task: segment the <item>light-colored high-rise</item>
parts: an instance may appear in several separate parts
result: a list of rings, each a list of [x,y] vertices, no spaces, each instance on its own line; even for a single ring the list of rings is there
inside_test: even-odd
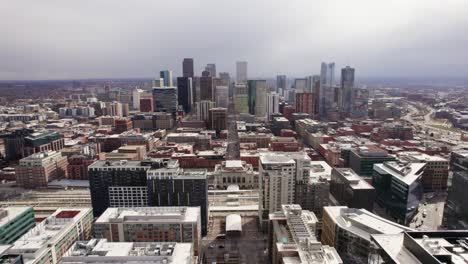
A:
[[[271,115],[274,113],[279,113],[279,96],[277,93],[273,92],[274,93],[269,93],[267,97],[268,97],[267,104],[267,111],[269,120],[271,119]]]
[[[164,86],[167,87],[173,87],[173,72],[169,70],[163,70],[165,71],[160,71],[160,78],[163,78],[164,82]]]
[[[236,81],[239,83],[244,83],[244,85],[247,81],[248,76],[247,71],[248,70],[247,65],[247,61],[240,61],[236,62]]]
[[[215,99],[217,107],[221,107],[226,108],[228,107],[229,91],[229,90],[228,86],[216,86],[215,89]]]
[[[320,86],[319,113],[321,119],[326,119],[328,111],[334,110],[335,93],[333,85],[334,83],[334,79],[335,63],[321,63]]]
[[[216,70],[216,65],[212,63],[211,64],[207,64],[205,68],[205,71],[208,71],[210,73],[210,77],[215,78],[216,78],[217,75]]]

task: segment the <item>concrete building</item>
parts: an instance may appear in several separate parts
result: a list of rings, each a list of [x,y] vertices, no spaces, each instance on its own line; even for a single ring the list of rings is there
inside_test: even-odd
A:
[[[28,231],[35,226],[34,213],[32,207],[8,207],[4,208],[0,208],[0,245],[12,244]]]
[[[279,94],[278,94],[274,92],[272,93],[268,93],[267,97],[267,108],[268,120],[271,120],[271,115],[275,113],[279,113],[279,98],[280,100]]]
[[[451,189],[449,189],[447,198],[444,209],[443,222],[443,226],[449,229],[468,229],[468,204],[466,201],[466,195],[465,191],[468,190],[468,171],[456,171],[453,176]]]
[[[297,78],[295,79],[294,80],[294,89],[296,90],[296,94],[298,93],[302,93],[306,91],[307,89],[307,79],[305,78]]]
[[[79,240],[87,240],[91,238],[91,230],[93,217],[91,208],[60,208],[52,215],[48,217],[42,222],[19,238],[8,251],[12,254],[21,254],[25,263],[41,263],[56,264],[60,262],[63,255],[70,247],[74,243]]]
[[[294,204],[284,204],[279,211],[269,214],[268,255],[268,263],[276,264],[295,263],[337,264],[344,263],[334,248],[322,244],[316,237],[316,229],[317,219],[313,212],[302,210],[301,206]]]
[[[245,61],[237,61],[236,64],[236,82],[246,84],[247,82],[248,75],[247,62]]]
[[[450,159],[450,171],[456,172],[461,171],[468,171],[468,150],[459,150],[451,152]]]
[[[170,129],[174,127],[174,119],[172,113],[156,112],[149,113],[145,113],[135,114],[132,119],[134,129],[135,127],[143,131],[152,131],[162,129]]]
[[[284,91],[287,87],[287,79],[286,75],[277,75],[276,82],[276,92],[281,95],[280,91]]]
[[[62,156],[60,152],[52,151],[47,151],[45,152],[35,153],[19,161],[19,165],[15,167],[15,173],[17,185],[24,188],[46,188],[49,182],[56,179],[62,179],[67,177],[67,167],[68,165],[67,158]]]
[[[395,160],[393,156],[389,155],[387,151],[373,145],[366,146],[361,146],[354,150],[351,150],[350,155],[349,163],[351,168],[360,176],[366,178],[370,178],[373,173],[373,168],[374,164],[383,163],[383,162]]]
[[[205,68],[206,69],[204,70],[209,72],[211,77],[215,78],[217,77],[216,66],[214,63],[209,63],[211,64],[207,64]]]
[[[448,183],[449,165],[449,161],[443,157],[437,156],[432,156],[419,152],[399,152],[398,155],[399,159],[410,162],[414,162],[427,163],[422,177],[422,183],[425,191],[431,192],[436,191],[443,191],[447,190]]]
[[[154,111],[157,112],[162,112],[169,113],[175,118],[177,110],[178,102],[178,96],[177,87],[167,86],[165,87],[155,88],[153,89],[153,93]]]
[[[169,70],[163,70],[165,71],[160,71],[160,78],[162,78],[164,83],[164,86],[167,87],[173,87],[173,72]]]
[[[269,213],[281,210],[281,204],[290,204],[294,202],[295,194],[295,188],[296,182],[308,180],[310,175],[310,159],[305,152],[282,152],[284,153],[277,152],[273,153],[261,153],[259,163],[259,187],[260,191],[259,208],[259,215],[261,223],[267,219]]]
[[[201,216],[199,207],[187,207],[179,206],[177,207],[141,207],[119,208],[109,208],[94,222],[94,237],[99,239],[104,238],[111,242],[169,242],[192,243],[195,254],[198,255],[200,249],[201,235]]]
[[[208,122],[209,116],[209,110],[216,107],[216,103],[210,100],[203,100],[199,102],[195,102],[196,114],[198,120],[202,120],[206,122]]]
[[[142,263],[191,264],[193,263],[192,245],[189,243],[157,242],[110,242],[105,239],[94,239],[87,241],[77,241],[64,255],[61,262],[65,264],[106,263],[131,264]]]
[[[223,130],[227,130],[227,108],[218,107],[209,109],[208,114],[208,128],[212,130],[214,130],[218,133]]]
[[[336,248],[344,263],[368,264],[368,257],[371,252],[371,235],[378,234],[398,234],[407,231],[412,231],[412,229],[395,223],[378,216],[364,209],[350,208],[343,206],[331,206],[323,208],[323,227],[321,241],[324,244]]]
[[[337,201],[341,205],[347,206],[351,208],[363,208],[372,211],[376,196],[376,192],[373,186],[356,174],[352,169],[348,168],[333,168],[331,175],[330,189],[330,193]]]
[[[255,172],[252,165],[240,160],[228,160],[216,165],[213,173],[214,181],[214,186],[218,189],[227,189],[229,185],[233,184],[237,185],[242,189],[258,189],[258,172]]]
[[[335,101],[334,82],[335,72],[334,74],[335,67],[335,63],[322,63],[321,66],[320,82],[319,105],[319,113],[320,119],[327,119],[327,114],[331,111],[335,110],[336,106],[334,103]]]
[[[246,84],[235,84],[233,88],[234,104],[235,111],[239,113],[249,113],[249,100],[248,89]]]
[[[300,205],[304,210],[308,210],[314,212],[318,219],[317,229],[320,230],[321,228],[322,210],[324,206],[328,206],[330,203],[329,194],[330,196],[330,184],[332,169],[325,161],[310,161],[310,172],[309,176],[305,181],[296,181],[294,203]]]
[[[391,216],[398,222],[406,225],[409,224],[413,217],[417,212],[419,204],[423,196],[422,176],[426,165],[425,163],[412,163],[400,161],[392,161],[374,165],[374,172],[372,181],[377,195],[377,201],[387,212]]]
[[[354,77],[355,69],[348,66],[345,66],[347,67],[341,69],[341,79],[342,101],[342,105],[340,106],[342,111],[345,115],[345,116],[349,116],[351,113],[353,109],[353,101],[354,103],[353,97],[354,81]]]
[[[464,231],[452,230],[454,231],[416,231],[397,234],[385,235],[372,235],[371,238],[373,243],[372,252],[369,257],[369,264],[393,263],[400,264],[425,264],[466,263],[466,239],[468,232]]]
[[[226,108],[228,107],[229,95],[229,87],[227,86],[219,86],[219,85],[215,87],[215,95],[214,93],[215,100],[217,107],[221,107]]]

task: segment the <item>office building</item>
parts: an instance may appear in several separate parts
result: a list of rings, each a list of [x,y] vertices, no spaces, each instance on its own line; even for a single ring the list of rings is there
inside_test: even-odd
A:
[[[192,78],[190,77],[178,77],[177,80],[177,91],[178,105],[182,106],[185,113],[190,113],[192,109],[193,99],[193,89]]]
[[[334,82],[334,74],[335,64],[333,63],[325,64],[327,63],[321,63],[320,85],[319,114],[321,119],[326,118],[327,112],[333,110],[335,98],[334,87],[333,88]]]
[[[330,189],[330,193],[336,200],[340,205],[347,206],[351,208],[363,208],[372,211],[373,207],[376,197],[376,190],[366,181],[358,175],[350,168],[333,168],[331,175]]]
[[[22,140],[19,136],[19,139],[22,144],[16,145],[15,143],[12,147],[19,147],[22,152],[22,157],[26,157],[36,153],[47,151],[59,151],[63,149],[65,145],[63,137],[58,131],[50,131],[44,130],[46,131],[36,131],[38,132],[30,131]]]
[[[229,97],[229,87],[227,86],[216,86],[215,89],[215,100],[217,107],[221,107],[226,108],[228,107]]]
[[[360,118],[365,119],[363,118],[368,118],[368,108],[369,94],[369,90],[366,88],[353,88],[352,93],[352,103],[351,118]]]
[[[234,106],[235,111],[239,113],[245,113],[243,114],[249,113],[249,98],[248,89],[246,84],[235,84],[233,88]]]
[[[156,79],[152,80],[152,88],[163,87],[165,86],[164,82],[164,78],[154,78]]]
[[[178,163],[173,163],[173,161],[167,165],[158,168],[154,166],[147,172],[148,194],[148,201],[150,206],[197,206],[201,208],[201,231],[203,236],[207,235],[208,213],[208,189],[206,171],[186,171],[182,172],[178,167]]]
[[[67,158],[62,156],[61,152],[51,151],[46,151],[44,152],[36,153],[20,160],[19,165],[15,167],[16,184],[23,188],[46,188],[49,182],[56,179],[63,179],[67,177],[67,167],[68,165]]]
[[[372,145],[365,146],[361,146],[354,150],[351,150],[349,160],[350,168],[360,176],[366,178],[370,178],[373,173],[373,168],[374,164],[395,160],[393,156],[389,155],[387,151],[376,146]]]
[[[324,244],[335,248],[342,259],[344,263],[367,264],[368,258],[372,244],[371,241],[371,235],[378,234],[384,234],[388,235],[397,234],[407,231],[412,231],[412,229],[395,223],[378,216],[364,209],[353,208],[349,208],[345,206],[330,206],[323,208],[323,227],[321,241]]]
[[[94,237],[100,239],[104,238],[111,242],[168,242],[191,243],[196,255],[199,252],[201,239],[201,216],[199,207],[187,207],[183,206],[173,207],[166,207],[145,207],[115,208],[109,208],[94,222]]]
[[[271,120],[271,115],[275,113],[279,113],[279,98],[280,100],[279,94],[278,94],[274,92],[267,94],[267,109],[268,119]]]
[[[313,94],[305,92],[306,93],[296,93],[296,98],[295,103],[296,111],[299,113],[305,113],[310,115],[310,117],[314,117],[315,113],[315,107],[314,105],[315,99]]]
[[[219,164],[215,165],[215,168],[213,174],[214,181],[213,184],[216,189],[227,189],[229,185],[238,185],[242,189],[258,189],[258,172],[254,172],[253,166],[245,161],[237,160],[226,160],[228,161],[223,161]]]
[[[160,129],[170,129],[174,127],[174,121],[173,117],[171,113],[157,112],[152,112],[150,113],[145,113],[135,114],[132,120],[134,129],[135,128],[141,129],[143,131],[152,131]]]
[[[178,95],[177,88],[175,87],[170,87],[166,86],[168,87],[154,88],[153,91],[154,111],[157,112],[162,112],[169,113],[175,118],[177,110],[178,102]]]
[[[399,152],[398,155],[399,159],[410,162],[416,162],[427,163],[422,177],[422,183],[425,191],[433,192],[434,191],[445,191],[448,185],[449,161],[441,156],[431,156],[424,153],[418,152]]]
[[[160,78],[164,79],[163,80],[164,87],[173,87],[173,72],[169,70],[163,70],[165,71],[160,71]]]
[[[140,110],[140,105],[141,93],[142,95],[145,91],[141,89],[136,88],[132,90],[132,108],[135,110]]]
[[[203,100],[199,102],[197,102],[195,103],[196,115],[198,120],[202,120],[203,121],[208,122],[209,116],[209,110],[216,107],[216,103],[210,100]]]
[[[211,63],[212,64],[207,64],[205,68],[206,69],[204,70],[209,72],[209,76],[213,78],[216,78],[217,76],[216,69],[216,65]]]
[[[295,79],[294,80],[294,88],[296,91],[296,93],[302,93],[307,91],[307,79],[303,78],[297,78]]]
[[[208,128],[212,130],[214,130],[218,133],[223,130],[227,130],[227,108],[218,107],[209,109],[208,114]]]
[[[353,101],[354,77],[355,69],[348,66],[345,66],[347,67],[341,69],[341,81],[342,101],[342,105],[340,106],[343,113],[348,114],[352,112],[353,108]]]
[[[93,217],[91,208],[60,208],[17,240],[8,251],[11,254],[21,254],[25,263],[44,263],[55,264],[60,263],[62,256],[70,247],[74,243],[79,240],[87,240],[91,238],[91,232]]]
[[[324,206],[328,206],[330,203],[329,194],[330,196],[330,184],[332,168],[324,161],[310,161],[310,172],[309,177],[304,180],[298,181],[296,182],[294,203],[298,204],[305,210],[311,211],[318,217],[318,222],[317,229],[320,230],[320,225],[322,217],[322,210]]]
[[[468,204],[466,201],[466,195],[465,191],[468,190],[468,171],[455,171],[452,180],[452,185],[448,192],[448,194],[445,205],[443,213],[443,226],[449,229],[457,229],[459,230],[464,229],[468,229]]]
[[[97,161],[88,167],[88,171],[90,183],[91,198],[94,215],[99,216],[109,207],[139,207],[148,205],[147,178],[147,171],[151,166],[158,166],[164,160],[154,160],[154,165],[151,159],[143,161]]]
[[[247,82],[248,75],[247,73],[248,71],[247,66],[247,62],[245,61],[239,61],[237,62],[236,63],[236,82],[246,84]]]
[[[266,80],[249,80],[248,83],[249,106],[249,113],[258,117],[266,117],[267,105],[267,85]]]
[[[89,180],[88,171],[88,166],[92,164],[96,159],[90,155],[87,155],[75,154],[69,157],[68,158],[68,166],[67,168],[68,174],[67,178],[73,180],[84,180],[88,181]]]
[[[376,192],[378,204],[384,208],[389,216],[393,217],[397,222],[406,225],[408,225],[418,210],[419,204],[423,196],[422,176],[426,165],[425,163],[412,163],[400,161],[390,161],[379,164],[375,164],[372,182]]]
[[[75,242],[62,258],[61,263],[66,264],[91,264],[110,263],[127,264],[150,263],[183,264],[193,264],[193,246],[189,243],[161,242],[110,242],[105,239],[92,239],[88,241],[81,241]]]
[[[277,75],[276,80],[276,92],[279,94],[281,94],[280,91],[284,91],[287,87],[287,79],[286,75]]]
[[[193,58],[184,58],[183,61],[183,77],[192,78],[194,77],[194,62]]]
[[[450,171],[456,172],[461,171],[468,171],[468,150],[459,150],[451,152],[450,159]]]
[[[213,89],[214,89],[213,77],[209,76],[204,76],[200,77],[200,99],[201,101],[206,100],[214,101]]]
[[[452,231],[415,231],[389,235],[380,234],[370,236],[373,244],[371,253],[369,257],[369,264],[393,263],[404,264],[429,264],[466,263],[466,239],[468,232],[454,230]]]
[[[231,81],[230,74],[227,72],[220,72],[219,75],[219,77],[226,86],[230,86],[231,85]]]
[[[35,222],[34,213],[32,207],[6,207],[4,208],[0,208],[0,245],[12,244],[28,231],[35,226]]]
[[[294,204],[283,204],[281,210],[269,214],[268,255],[268,263],[276,264],[293,263],[336,264],[348,263],[342,261],[336,250],[332,247],[322,244],[316,237],[316,231],[317,219],[313,212],[302,209],[300,205]]]

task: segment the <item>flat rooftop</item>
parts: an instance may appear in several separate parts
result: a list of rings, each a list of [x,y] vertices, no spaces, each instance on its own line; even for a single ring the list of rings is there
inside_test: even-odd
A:
[[[289,156],[275,153],[261,153],[260,156],[260,162],[263,164],[295,164],[295,161],[290,157]]]
[[[6,224],[18,217],[20,215],[24,213],[29,209],[31,209],[31,207],[27,207],[25,206],[23,207],[12,207],[0,208],[0,227],[1,227]]]
[[[374,187],[366,181],[353,170],[350,168],[332,168],[335,170],[341,175],[344,176],[345,180],[349,183],[350,187],[354,189],[374,189]]]
[[[97,219],[95,223],[106,223],[121,222],[134,223],[157,222],[166,223],[171,221],[178,222],[196,222],[200,217],[200,207],[134,207],[132,208],[109,208]]]
[[[390,174],[395,178],[408,185],[412,184],[412,183],[422,176],[423,170],[426,165],[425,163],[416,163],[408,162],[394,161],[385,162],[380,164],[374,164],[374,170],[381,174]]]

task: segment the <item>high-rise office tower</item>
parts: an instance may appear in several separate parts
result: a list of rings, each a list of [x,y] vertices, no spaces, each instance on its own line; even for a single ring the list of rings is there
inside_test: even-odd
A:
[[[267,85],[266,80],[249,80],[248,83],[249,106],[249,113],[256,116],[261,117],[265,117],[267,109]]]
[[[218,77],[217,76],[216,73],[217,75],[216,70],[216,65],[214,64],[207,64],[205,68],[206,69],[204,70],[209,72],[211,77],[214,78]]]
[[[215,89],[215,99],[217,106],[218,107],[222,107],[227,108],[228,106],[229,94],[229,90],[228,86],[216,86]]]
[[[214,101],[213,94],[213,78],[210,76],[204,76],[200,77],[200,100],[207,100]],[[206,71],[203,73],[207,73]]]
[[[227,109],[222,107],[215,107],[217,108],[213,108],[209,109],[208,128],[212,130],[214,130],[219,133],[222,130],[226,130],[227,126]]]
[[[245,61],[240,61],[236,62],[236,82],[241,83],[246,83],[247,81],[248,76],[247,73],[247,62]]]
[[[277,93],[273,92],[267,95],[267,107],[268,119],[271,120],[271,115],[275,113],[279,113],[279,96]]]
[[[342,98],[342,102],[341,109],[343,113],[347,113],[348,115],[351,113],[353,104],[353,99],[354,79],[355,69],[350,67],[351,66],[347,66],[341,70],[341,84]]]
[[[172,71],[168,70],[163,70],[165,71],[160,71],[160,78],[163,78],[164,82],[164,86],[169,87],[173,87],[173,75]]]
[[[177,88],[178,100],[178,104],[182,106],[184,110],[184,112],[188,113],[191,112],[193,101],[193,87],[192,78],[190,77],[178,77],[177,80]]]
[[[315,114],[318,114],[320,110],[320,76],[318,75],[314,75],[313,77],[312,75],[311,86],[312,84],[311,91],[314,95],[314,110]]]
[[[236,112],[245,114],[249,113],[248,89],[246,84],[235,84],[233,87],[234,107]]]
[[[228,86],[230,85],[230,74],[227,72],[220,72],[219,74],[219,78],[224,81],[222,82]]]
[[[294,81],[294,87],[297,93],[303,92],[307,90],[307,79],[305,78],[296,78]]]
[[[326,119],[328,111],[334,110],[335,95],[334,86],[333,88],[334,81],[334,77],[335,63],[322,63],[321,66],[320,85],[320,89],[319,114],[321,119]]]
[[[277,75],[276,82],[276,92],[279,93],[279,89],[282,89],[283,92],[287,87],[287,79],[286,75]]]
[[[144,91],[144,90],[136,88],[132,91],[132,108],[136,110],[139,110],[140,108],[140,101],[141,95]]]
[[[369,94],[369,90],[366,88],[353,88],[352,91],[352,102],[351,117],[354,118],[367,118],[368,116],[368,108]]]
[[[193,58],[184,58],[183,63],[183,77],[194,77],[194,62]]]
[[[173,117],[174,118],[175,118],[177,110],[178,101],[177,88],[175,87],[163,87],[159,88],[154,88],[153,91],[154,111],[157,112],[162,112],[171,113]]]
[[[198,171],[182,172],[178,170],[178,162],[177,164],[169,165],[160,168],[154,167],[148,171],[148,201],[150,205],[155,206],[199,206],[201,210],[201,216],[202,234],[204,237],[207,233],[208,209],[208,188],[206,175],[207,175],[206,171]]]
[[[452,181],[452,185],[448,192],[447,200],[444,208],[443,215],[443,226],[449,229],[466,229],[468,225],[468,204],[466,201],[466,191],[468,187],[468,170],[463,171],[455,171],[453,175]]]
[[[212,101],[208,100],[203,100],[199,102],[197,102],[195,103],[196,115],[198,120],[202,120],[206,122],[208,122],[209,114],[209,110],[212,108],[216,107],[216,103]]]

